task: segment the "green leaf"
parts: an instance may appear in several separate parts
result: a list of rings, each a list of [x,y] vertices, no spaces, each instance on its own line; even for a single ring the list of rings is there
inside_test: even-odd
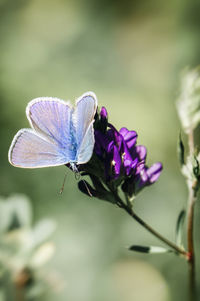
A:
[[[32,246],[33,248],[37,247],[49,239],[54,232],[56,228],[56,224],[54,220],[48,219],[47,218],[38,222],[34,227],[31,234],[32,238]]]
[[[185,210],[182,210],[179,214],[176,225],[176,239],[175,239],[178,246],[182,246],[182,236],[184,221],[186,213]]]
[[[8,230],[10,223],[11,225],[12,215],[11,209],[10,207],[5,199],[0,199],[0,232],[2,233],[7,231],[5,230]]]
[[[29,262],[29,264],[32,268],[36,269],[41,267],[42,266],[51,259],[55,252],[55,248],[54,244],[50,242],[45,242],[47,243],[44,243],[37,249],[36,250],[33,254]]]
[[[31,226],[32,218],[32,213],[31,202],[29,198],[25,195],[21,194],[15,194],[11,196],[10,196],[7,201],[9,205],[12,216],[12,218],[16,218],[18,222],[20,227],[29,227]]]
[[[179,136],[178,147],[178,155],[181,166],[182,166],[185,164],[184,153],[185,155],[185,150],[183,142],[182,143],[181,132]]]
[[[146,246],[134,245],[130,247],[129,250],[138,252],[152,254],[167,253],[172,252],[172,250],[157,246]]]
[[[198,178],[199,174],[199,163],[197,158],[194,154],[193,172],[196,178]]]
[[[30,201],[28,197],[22,194],[15,194],[13,195],[12,195],[6,199],[2,198],[0,198],[0,232],[3,232],[10,231],[17,228],[22,227],[28,227],[31,225],[32,217],[32,210]]]

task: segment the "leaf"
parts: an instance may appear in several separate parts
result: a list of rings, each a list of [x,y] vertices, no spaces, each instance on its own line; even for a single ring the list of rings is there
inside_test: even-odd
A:
[[[196,178],[198,178],[199,174],[199,162],[196,156],[194,155],[193,171],[193,172]]]
[[[26,196],[22,194],[15,194],[5,199],[0,198],[0,232],[3,232],[10,231],[17,228],[22,227],[29,227],[31,223],[32,219],[32,211],[30,201],[27,196]]]
[[[185,151],[183,142],[181,136],[181,132],[179,136],[178,147],[178,153],[179,161],[182,167],[185,163],[184,156]]]
[[[55,250],[55,247],[53,243],[49,242],[42,244],[34,253],[29,263],[31,266],[32,267],[36,269],[42,266],[51,259],[51,258],[54,254]]]
[[[43,243],[47,240],[48,240],[55,230],[56,228],[56,222],[55,224],[54,220],[48,219],[47,218],[38,222],[34,227],[32,231],[32,246],[33,248],[37,247]]]
[[[8,198],[7,202],[8,202],[10,209],[10,210],[12,213],[12,219],[16,219],[19,224],[19,227],[30,227],[32,220],[32,211],[30,199],[25,195],[21,194],[15,194]]]
[[[11,223],[12,218],[12,214],[11,209],[8,203],[5,199],[0,199],[0,232],[6,232],[7,229],[8,231],[9,226]]]
[[[146,246],[134,245],[130,247],[129,250],[138,252],[151,254],[168,253],[173,251],[171,249],[167,249],[162,247],[154,246]]]
[[[182,233],[184,222],[185,217],[186,213],[185,210],[182,210],[179,214],[176,225],[176,240],[175,238],[177,245],[182,246]]]

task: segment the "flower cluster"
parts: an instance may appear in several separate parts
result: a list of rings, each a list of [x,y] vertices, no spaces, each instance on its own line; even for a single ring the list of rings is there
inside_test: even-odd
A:
[[[145,147],[141,145],[136,145],[137,139],[137,133],[134,131],[130,131],[124,127],[118,131],[112,124],[108,123],[108,116],[107,111],[103,106],[100,112],[96,117],[96,120],[94,125],[95,131],[95,144],[93,157],[95,156],[96,160],[91,161],[94,165],[98,159],[100,168],[93,168],[92,174],[95,176],[96,169],[98,172],[97,176],[99,181],[109,185],[111,184],[117,187],[121,185],[121,187],[125,194],[130,198],[134,196],[143,188],[157,181],[162,170],[162,165],[160,162],[153,164],[149,169],[146,165],[146,156],[147,152]],[[91,176],[91,168],[89,173]]]

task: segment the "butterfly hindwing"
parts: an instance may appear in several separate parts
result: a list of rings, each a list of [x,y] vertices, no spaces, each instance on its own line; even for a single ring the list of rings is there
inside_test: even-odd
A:
[[[70,126],[72,111],[70,105],[60,99],[47,97],[42,97],[32,100],[28,105],[26,111],[27,116],[32,127],[39,133],[46,136],[50,140],[61,147],[67,147],[71,144],[70,137]]]

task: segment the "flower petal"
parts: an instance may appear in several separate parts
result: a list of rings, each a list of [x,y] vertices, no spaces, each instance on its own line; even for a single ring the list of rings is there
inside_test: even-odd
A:
[[[115,175],[117,175],[117,177],[120,173],[121,167],[121,158],[117,147],[114,144],[113,151],[113,159],[112,163],[114,167]]]
[[[107,111],[105,107],[102,107],[100,113],[101,119],[107,119],[108,116]]]
[[[124,128],[121,128],[119,132],[123,137],[129,149],[133,147],[135,145],[137,138],[137,133],[134,131],[129,131],[126,127],[122,127]]]
[[[138,161],[138,158],[136,157],[132,157],[124,140],[123,143],[123,148],[122,152],[123,151],[122,155],[123,159],[123,164],[125,171],[125,172],[127,176],[131,174],[135,169],[137,165]]]
[[[146,158],[147,152],[146,147],[142,145],[138,145],[137,147],[136,145],[136,151],[139,157],[139,161],[145,160]]]
[[[151,183],[151,184],[157,181],[159,177],[163,167],[162,168],[162,164],[159,162],[158,162],[154,164],[149,168],[147,170],[147,174],[149,178],[149,183]]]

